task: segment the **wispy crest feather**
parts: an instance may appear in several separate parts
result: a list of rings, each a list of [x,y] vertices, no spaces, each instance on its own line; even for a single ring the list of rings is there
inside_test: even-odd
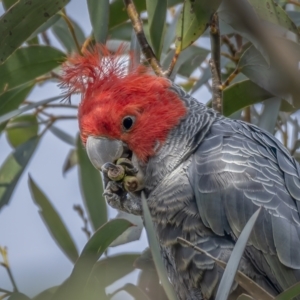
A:
[[[70,97],[72,94],[81,93],[83,98],[84,98],[92,91],[113,81],[118,78],[122,78],[126,76],[127,72],[127,65],[123,55],[125,54],[126,50],[124,45],[122,45],[113,53],[104,45],[95,45],[92,50],[84,50],[83,55],[77,54],[72,54],[62,66],[62,78],[61,87],[66,90],[66,97]]]

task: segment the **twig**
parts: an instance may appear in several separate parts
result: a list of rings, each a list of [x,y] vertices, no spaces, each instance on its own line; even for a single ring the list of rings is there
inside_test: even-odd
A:
[[[212,76],[212,91],[213,97],[212,104],[212,108],[221,113],[222,113],[222,86],[220,80],[218,76],[217,69],[215,63],[215,62],[212,58],[209,62],[211,70]]]
[[[7,251],[6,247],[0,247],[0,253],[3,259],[3,262],[0,263],[6,270],[13,286],[13,288],[15,292],[18,292],[18,289],[15,281],[10,268],[8,258]],[[9,291],[5,291],[6,294]]]
[[[300,6],[300,3],[296,1],[292,0],[288,0],[287,3],[297,5],[295,6]]]
[[[69,29],[75,43],[78,53],[82,55],[81,48],[75,33],[74,27],[71,21],[66,14],[65,10],[63,10],[59,13],[65,21]]]
[[[231,60],[235,63],[237,63],[239,60],[240,59],[236,57],[229,54],[225,52],[221,52],[221,55]]]
[[[86,234],[88,239],[91,237],[91,233],[88,228],[88,220],[85,216],[84,211],[80,205],[74,205],[73,208],[78,214],[83,221],[84,223],[84,227],[82,227],[82,231]]]
[[[164,72],[164,75],[167,77],[169,77],[171,74],[175,66],[178,59],[180,53],[180,49],[178,49],[176,48],[174,55],[170,64],[167,70],[167,71]]]
[[[212,18],[210,26],[211,53],[212,57],[209,62],[211,70],[212,76],[212,89],[213,93],[212,108],[221,113],[222,113],[222,107],[223,101],[222,96],[221,81],[220,58],[220,34],[218,20],[218,16],[216,12]]]
[[[236,76],[240,73],[240,69],[238,68],[236,68],[228,77],[225,82],[221,85],[221,89],[224,90],[227,86],[231,85],[230,84]]]
[[[250,123],[251,123],[251,111],[250,106],[249,106],[245,108],[244,113],[245,111],[244,121]]]
[[[237,53],[237,49],[236,49],[234,44],[232,43],[227,35],[223,35],[225,36],[222,36],[222,42],[227,45],[228,48],[232,56],[235,57],[236,53]]]
[[[82,46],[81,51],[83,53],[95,42],[94,37],[91,36],[87,38],[84,42]]]
[[[142,51],[148,62],[151,66],[154,72],[159,76],[165,76],[165,75],[159,62],[156,57],[145,36],[141,20],[134,4],[132,0],[124,0],[124,3],[129,17],[132,23],[133,28],[135,32]]]

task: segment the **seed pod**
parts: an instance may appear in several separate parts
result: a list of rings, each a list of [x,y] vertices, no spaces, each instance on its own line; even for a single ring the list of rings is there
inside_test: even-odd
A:
[[[120,165],[114,165],[114,167],[109,167],[108,170],[107,175],[111,180],[115,181],[119,181],[123,179],[125,175],[125,169]]]
[[[121,158],[117,160],[116,164],[119,165],[123,166],[125,169],[126,176],[127,175],[133,176],[136,175],[138,173],[138,169],[134,167],[131,161],[127,158]]]
[[[123,181],[124,189],[129,192],[134,192],[139,189],[140,185],[140,183],[137,178],[138,177],[132,176],[125,176]]]

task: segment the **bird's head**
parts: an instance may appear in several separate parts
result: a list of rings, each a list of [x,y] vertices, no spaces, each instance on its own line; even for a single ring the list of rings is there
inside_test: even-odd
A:
[[[141,65],[128,73],[127,65],[124,61],[124,48],[120,47],[116,53],[112,53],[104,46],[98,46],[92,51],[85,51],[82,56],[78,54],[71,55],[63,66],[63,86],[68,89],[68,94],[81,93],[82,99],[79,109],[78,118],[82,142],[86,145],[89,156],[97,156],[94,152],[107,150],[99,149],[105,140],[110,141],[112,148],[117,140],[135,154],[138,159],[145,162],[156,153],[160,145],[164,143],[171,129],[177,126],[186,113],[186,107],[177,94],[169,89],[171,83],[168,79],[152,75],[148,68]],[[89,149],[93,147],[98,149]]]

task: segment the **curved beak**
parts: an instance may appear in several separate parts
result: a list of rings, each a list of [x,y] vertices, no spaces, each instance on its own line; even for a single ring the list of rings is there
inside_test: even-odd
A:
[[[108,162],[114,163],[117,159],[121,157],[123,153],[123,144],[121,141],[117,140],[112,140],[105,138],[100,138],[89,136],[86,143],[86,148],[87,154],[94,167],[100,170],[103,165]]]

